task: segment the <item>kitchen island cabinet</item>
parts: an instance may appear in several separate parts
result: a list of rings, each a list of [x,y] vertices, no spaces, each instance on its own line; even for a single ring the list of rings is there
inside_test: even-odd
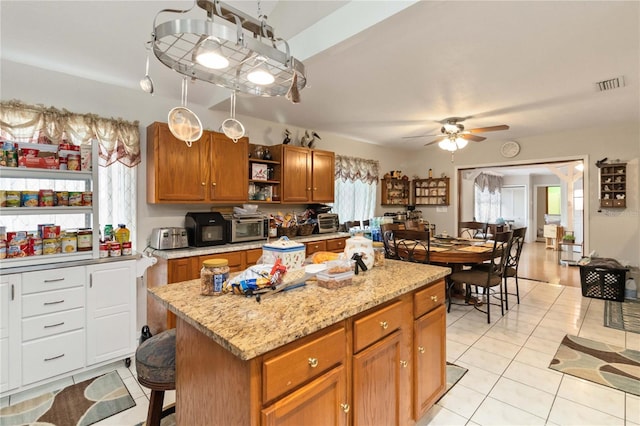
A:
[[[209,203],[216,202],[223,203],[246,202],[248,187],[248,172],[246,165],[248,154],[248,138],[242,138],[236,143],[219,132],[204,131],[202,137],[190,147],[172,135],[166,123],[156,122],[147,127],[147,202],[152,203]]]
[[[426,290],[428,295],[444,294],[444,278],[451,269],[436,266],[388,260],[383,267],[376,267],[354,277],[352,286],[331,290],[312,285],[281,293],[257,303],[254,299],[229,294],[217,297],[200,296],[198,279],[174,285],[148,289],[153,297],[177,315],[176,388],[176,414],[178,424],[279,425],[316,423],[322,415],[322,424],[333,425],[378,424],[411,424],[415,418],[414,400],[411,396],[424,383],[438,382],[438,388],[444,386],[444,358],[431,370],[423,367],[420,373],[415,373],[414,340],[414,315],[442,311],[444,300],[415,298],[417,293]],[[437,321],[427,328],[432,334],[417,331],[420,336],[431,336],[429,343],[437,353],[444,353],[445,322]]]

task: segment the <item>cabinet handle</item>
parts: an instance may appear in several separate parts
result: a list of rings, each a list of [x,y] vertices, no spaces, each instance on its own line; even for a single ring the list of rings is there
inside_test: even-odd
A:
[[[15,289],[13,283],[11,286],[11,300],[13,301],[15,297]]]
[[[348,413],[350,409],[350,405],[345,403],[342,403],[340,406],[344,412],[344,413]]]
[[[386,330],[388,327],[388,323],[386,321],[382,321],[381,320],[380,325],[382,328],[382,329]]]
[[[317,187],[314,187],[313,190],[316,191],[317,191]]]
[[[418,349],[418,351],[420,354],[424,354],[425,350],[425,348],[421,346],[419,346]]]
[[[309,187],[308,186],[307,191],[311,191],[311,188]]]
[[[402,360],[401,359],[400,364],[403,368],[406,368],[408,366],[408,362],[404,360]]]
[[[66,323],[64,322],[60,322],[60,323],[49,325],[44,325],[45,330],[47,328],[51,328],[63,325]]]
[[[308,361],[309,365],[313,368],[316,368],[318,366],[318,362],[319,363],[317,358],[309,358]]]
[[[47,283],[53,282],[64,281],[65,279],[63,276],[62,278],[50,279],[45,279],[44,282]]]
[[[53,357],[49,358],[45,358],[44,361],[49,361],[57,359],[64,357],[65,354],[63,352],[63,354]]]
[[[201,182],[201,185],[204,186],[206,185],[205,182]]]
[[[437,295],[433,295],[432,294],[431,299],[433,302],[437,302],[438,301],[438,297]]]
[[[217,185],[216,182],[212,182],[212,186],[216,187],[215,186]]]
[[[57,304],[64,303],[64,299],[60,300],[51,302],[46,302],[42,303],[46,306],[47,305],[52,305]]]

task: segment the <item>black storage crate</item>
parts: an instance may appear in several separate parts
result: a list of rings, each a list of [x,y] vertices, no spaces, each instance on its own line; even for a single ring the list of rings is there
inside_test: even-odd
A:
[[[602,258],[592,258],[588,264],[580,265],[580,274],[582,290],[582,295],[587,297],[618,301],[624,301],[625,281],[627,269],[614,259]]]

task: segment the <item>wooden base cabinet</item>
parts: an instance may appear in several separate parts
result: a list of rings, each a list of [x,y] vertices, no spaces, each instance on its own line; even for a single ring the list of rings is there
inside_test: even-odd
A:
[[[416,419],[421,418],[426,412],[443,394],[446,389],[446,341],[443,331],[446,327],[446,310],[444,304],[417,319],[414,324],[414,398],[414,415]]]

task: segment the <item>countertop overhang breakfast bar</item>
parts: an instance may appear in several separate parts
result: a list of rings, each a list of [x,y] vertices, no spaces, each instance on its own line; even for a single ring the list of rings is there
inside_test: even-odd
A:
[[[311,284],[264,299],[259,303],[253,298],[229,294],[215,297],[201,296],[199,279],[149,289],[150,294],[177,316],[176,383],[176,412],[178,424],[301,424],[305,419],[315,424],[359,424],[363,422],[412,424],[444,392],[445,339],[444,279],[450,272],[450,268],[390,260],[383,265],[354,276],[352,285],[337,289],[327,289]],[[371,387],[376,388],[386,401],[371,400]],[[428,360],[417,359],[426,352]],[[388,384],[390,373],[397,377]]]

